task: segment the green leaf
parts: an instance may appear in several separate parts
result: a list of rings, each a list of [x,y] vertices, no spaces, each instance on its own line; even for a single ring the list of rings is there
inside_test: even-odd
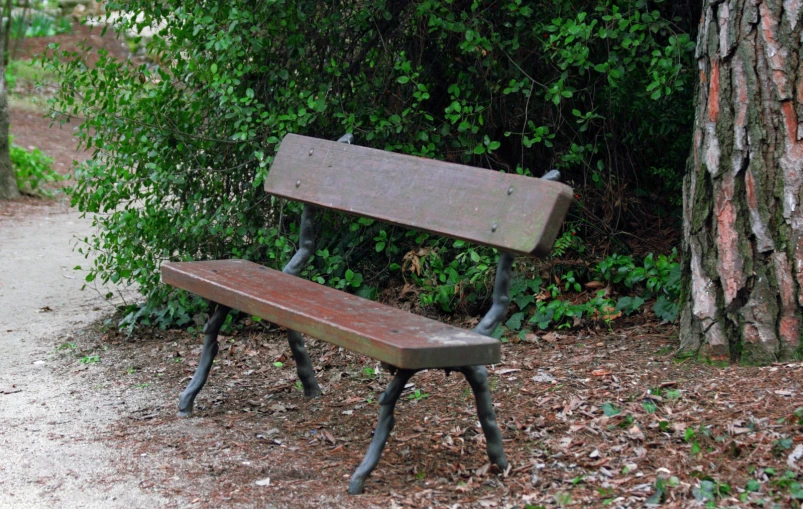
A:
[[[513,314],[506,322],[505,325],[509,330],[514,331],[518,331],[521,327],[524,316],[523,312]]]
[[[621,409],[615,406],[611,403],[607,402],[602,405],[601,408],[604,414],[609,417],[615,416],[621,414]]]
[[[365,285],[360,285],[354,292],[354,294],[360,297],[365,298],[371,300],[376,300],[378,293],[377,287],[373,286]]]
[[[398,83],[403,84],[405,84],[409,82],[410,80],[410,78],[406,76],[402,76],[398,78],[397,79]]]
[[[678,310],[678,303],[671,300],[662,294],[657,299],[652,309],[656,316],[660,319],[667,322],[673,322],[677,318]]]
[[[535,301],[535,296],[530,294],[531,295],[524,294],[520,294],[513,297],[514,302],[520,310],[524,310],[527,306]]]

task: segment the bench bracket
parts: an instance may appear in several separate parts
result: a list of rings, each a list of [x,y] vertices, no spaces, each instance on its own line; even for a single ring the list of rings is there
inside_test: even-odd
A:
[[[301,222],[299,244],[299,249],[283,269],[284,273],[297,276],[306,265],[315,248],[314,225],[317,209],[311,205],[305,205],[302,215]],[[298,376],[302,384],[305,396],[310,397],[319,397],[322,393],[316,379],[309,355],[306,349],[303,337],[299,332],[288,329],[288,340],[296,366]]]
[[[492,300],[492,306],[482,319],[478,325],[474,328],[474,332],[487,336],[491,336],[498,325],[505,316],[509,307],[510,299],[509,292],[512,275],[512,266],[515,258],[514,254],[507,252],[501,252],[498,263]]]
[[[498,467],[503,471],[509,466],[504,453],[501,434],[496,419],[488,383],[488,376],[486,366],[470,366],[459,369],[463,374],[474,392],[478,416],[486,441],[486,449],[490,462]]]
[[[384,448],[395,423],[394,413],[395,407],[403,390],[410,379],[418,370],[398,369],[394,379],[379,399],[380,409],[379,416],[372,441],[363,460],[351,478],[348,493],[352,495],[363,493],[365,480],[377,466]],[[487,369],[483,366],[468,366],[454,369],[463,373],[475,396],[479,420],[486,440],[486,448],[489,459],[492,464],[496,465],[503,471],[509,466],[504,453],[501,434],[497,423],[489,389]]]
[[[194,401],[197,395],[201,390],[206,382],[214,359],[219,350],[218,341],[218,334],[231,308],[218,304],[204,327],[204,343],[201,356],[196,371],[189,384],[182,394],[179,403],[179,416],[187,416],[191,415],[193,411]]]
[[[398,369],[395,377],[387,389],[379,398],[380,410],[377,424],[372,441],[363,460],[351,478],[347,493],[354,495],[363,493],[365,480],[376,467],[389,436],[395,424],[394,412],[395,406],[409,379],[418,371],[405,369]]]

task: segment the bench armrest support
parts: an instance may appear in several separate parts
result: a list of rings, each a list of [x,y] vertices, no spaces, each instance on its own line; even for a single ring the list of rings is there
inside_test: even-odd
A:
[[[314,252],[315,248],[314,224],[317,213],[317,207],[306,203],[303,210],[301,221],[299,240],[299,248],[292,258],[283,269],[284,273],[296,276],[301,272]],[[352,144],[354,139],[353,134],[347,133],[337,140],[340,143]]]
[[[475,327],[474,332],[490,337],[498,325],[505,316],[509,306],[510,299],[509,292],[512,273],[512,267],[515,255],[508,252],[501,252],[499,260],[495,280],[494,289],[491,307],[477,326]]]
[[[299,240],[299,247],[293,257],[285,266],[282,272],[296,276],[301,272],[314,252],[315,246],[314,224],[317,211],[316,207],[312,205],[305,205],[302,215],[301,222]]]
[[[474,332],[487,336],[491,336],[498,325],[504,318],[507,313],[510,301],[509,291],[512,274],[512,265],[515,257],[514,253],[502,252],[499,259],[495,280],[494,289],[492,300],[492,306],[482,319],[478,325],[474,328]],[[541,179],[558,182],[560,181],[561,175],[559,171],[553,169],[546,173]]]

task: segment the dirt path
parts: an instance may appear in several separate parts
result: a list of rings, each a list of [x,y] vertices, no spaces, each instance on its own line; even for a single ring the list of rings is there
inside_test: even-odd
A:
[[[122,451],[95,441],[96,432],[114,427],[119,418],[119,400],[88,398],[82,376],[72,367],[65,369],[63,362],[57,362],[54,345],[71,342],[74,332],[110,310],[111,305],[92,290],[81,291],[82,276],[72,268],[87,261],[71,247],[74,240],[90,234],[89,224],[64,205],[25,200],[0,207],[0,341],[4,347],[0,362],[0,508],[81,507],[160,507],[166,502],[161,497],[141,490],[136,479],[117,476],[115,465]],[[69,131],[54,132],[35,129],[35,124],[48,122],[31,115],[25,127],[14,132],[19,144],[43,146],[43,134],[55,150],[60,170],[74,154],[59,150],[59,146],[71,143]],[[16,112],[16,123],[22,127],[25,113]]]

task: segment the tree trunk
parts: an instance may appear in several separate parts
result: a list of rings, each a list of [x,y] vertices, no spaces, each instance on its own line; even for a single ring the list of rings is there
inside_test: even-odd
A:
[[[800,199],[803,176],[803,110],[803,63],[800,59],[803,0],[705,0],[697,45],[700,82],[696,108],[693,145],[684,186],[683,292],[680,335],[682,351],[701,354],[709,358],[761,364],[801,354],[801,307],[803,303],[803,204]]]
[[[20,196],[16,180],[16,176],[10,161],[9,142],[9,116],[5,75],[5,66],[3,62],[5,51],[3,43],[4,34],[0,33],[0,200],[16,198]],[[0,21],[0,28],[3,25]],[[0,29],[0,32],[5,31]]]

